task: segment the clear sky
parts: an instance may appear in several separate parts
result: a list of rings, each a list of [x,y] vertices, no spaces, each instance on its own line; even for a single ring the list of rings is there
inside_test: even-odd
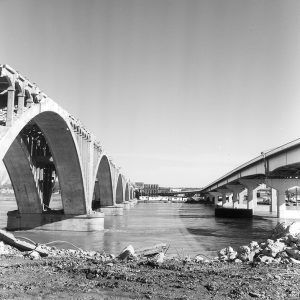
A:
[[[1,30],[0,64],[8,64],[36,83],[46,94],[79,119],[99,138],[105,149],[131,180],[170,186],[201,187],[241,164],[257,156],[263,151],[300,137],[300,1],[295,0],[86,0],[0,0]]]

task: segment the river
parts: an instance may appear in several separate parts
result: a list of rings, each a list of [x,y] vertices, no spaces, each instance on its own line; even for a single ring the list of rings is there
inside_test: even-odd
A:
[[[135,248],[139,248],[153,245],[159,243],[166,243],[170,245],[168,254],[177,254],[181,256],[201,254],[211,257],[216,256],[216,251],[229,245],[235,247],[246,244],[253,240],[258,241],[269,237],[271,231],[277,223],[277,218],[270,218],[256,217],[252,219],[236,219],[214,218],[214,207],[203,204],[150,203],[138,203],[135,207],[125,211],[123,216],[105,216],[105,227],[104,231],[83,233],[84,232],[55,232],[32,230],[15,232],[15,235],[29,238],[40,243],[45,243],[53,241],[61,240],[70,242],[79,247],[86,250],[104,251],[108,253],[118,254],[124,247],[130,244]],[[10,210],[16,209],[16,201],[11,197],[0,197],[0,228],[6,227],[6,212]],[[70,245],[59,242],[52,244],[59,247],[72,248]]]

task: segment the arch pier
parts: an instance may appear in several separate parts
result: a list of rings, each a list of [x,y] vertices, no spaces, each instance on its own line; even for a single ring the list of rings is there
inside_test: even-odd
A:
[[[126,197],[126,186],[131,187],[130,182],[120,173],[120,169],[108,157],[101,145],[91,133],[82,125],[80,121],[67,112],[26,78],[7,65],[0,65],[0,157],[3,161],[8,172],[14,191],[18,209],[8,213],[8,219],[7,228],[11,230],[29,229],[87,231],[104,230],[104,214],[122,214],[126,202],[133,202],[130,191]],[[122,179],[121,189],[123,193],[121,200],[117,185],[120,175]],[[61,203],[59,207],[55,205]]]

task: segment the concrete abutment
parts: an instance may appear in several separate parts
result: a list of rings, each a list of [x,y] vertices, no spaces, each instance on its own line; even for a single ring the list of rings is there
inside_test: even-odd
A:
[[[100,231],[104,230],[104,213],[99,212],[95,212],[91,214],[80,215],[76,215],[59,213],[50,213],[50,212],[38,214],[34,213],[24,213],[22,214],[17,211],[11,211],[6,215],[8,215],[7,226],[7,230],[26,230],[33,229],[37,230],[56,231],[78,231],[83,232]]]

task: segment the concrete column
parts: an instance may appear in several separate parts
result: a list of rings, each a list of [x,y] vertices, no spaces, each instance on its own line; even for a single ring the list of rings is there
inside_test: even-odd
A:
[[[270,208],[270,212],[276,212],[277,210],[276,203],[277,205],[277,191],[273,188],[271,188],[271,199]]]
[[[212,195],[208,195],[209,201],[210,203],[214,203],[214,196]]]
[[[239,204],[240,206],[243,205],[245,196],[247,193],[247,189],[244,189],[239,195]]]
[[[286,197],[285,192],[290,188],[294,186],[299,186],[300,184],[300,179],[266,179],[266,184],[271,187],[277,190],[277,217],[279,218],[283,218],[285,217],[286,209],[286,204],[285,199]]]
[[[216,192],[209,192],[209,193],[213,198],[214,196],[214,202],[215,206],[217,206],[219,201],[218,200],[218,199],[221,194],[222,193]]]
[[[255,208],[257,204],[257,193],[256,189],[259,184],[260,184],[262,180],[254,179],[240,179],[239,181],[242,185],[246,187],[248,191],[247,205],[247,209],[251,209],[254,211]]]
[[[222,206],[223,208],[226,203],[226,197],[227,193],[231,192],[227,189],[225,188],[218,188],[217,191],[221,193],[222,197]]]
[[[19,115],[23,113],[24,105],[24,101],[25,95],[23,93],[19,93],[18,96],[18,107],[17,114]]]
[[[94,154],[94,143],[91,136],[90,137],[88,141],[88,148],[89,154],[88,158],[89,158],[88,164],[89,182],[88,180],[89,192],[89,201],[92,201],[94,189],[93,188],[95,183],[93,181],[93,172]],[[91,205],[89,205],[89,208],[91,208]]]
[[[29,108],[31,107],[33,103],[34,103],[31,94],[30,96],[26,101],[26,107]]]
[[[228,188],[231,192],[232,190],[232,204],[233,208],[238,208],[239,206],[239,193],[245,188],[241,185],[239,184],[233,185],[235,184],[230,184],[225,186]]]
[[[82,164],[84,174],[86,189],[86,199],[90,198],[89,197],[88,180],[88,156],[87,141],[84,136],[82,137],[83,143],[83,162],[83,166]]]
[[[7,111],[6,122],[6,126],[12,126],[13,122],[14,106],[15,88],[12,86],[10,86],[7,91]]]

